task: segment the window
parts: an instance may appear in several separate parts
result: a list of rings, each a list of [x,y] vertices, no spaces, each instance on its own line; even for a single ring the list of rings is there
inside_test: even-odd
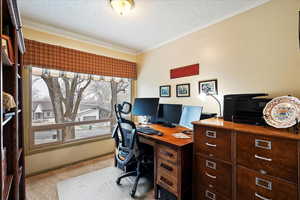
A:
[[[112,77],[105,77],[52,70],[47,70],[33,67],[31,71],[31,137],[31,149],[35,149],[42,148],[46,146],[51,146],[88,139],[100,137],[111,133],[115,123],[113,105],[120,102],[131,100],[131,80],[127,79]]]

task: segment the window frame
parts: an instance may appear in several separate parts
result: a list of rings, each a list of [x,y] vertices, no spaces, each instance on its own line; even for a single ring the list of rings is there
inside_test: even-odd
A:
[[[44,125],[32,126],[32,120],[33,115],[32,108],[32,71],[30,66],[29,74],[28,72],[29,92],[30,96],[28,100],[29,104],[29,132],[28,134],[29,140],[27,155],[30,155],[38,153],[45,152],[58,149],[89,143],[95,142],[103,140],[110,139],[112,132],[106,134],[84,138],[77,139],[69,141],[64,141],[62,135],[59,136],[60,140],[56,142],[53,142],[41,144],[34,144],[34,136],[35,136],[34,132],[38,131],[51,130],[58,130],[64,128],[68,126],[75,126],[88,124],[92,124],[104,122],[110,122],[112,126],[114,120],[113,118],[99,119],[101,120],[82,121],[70,122],[50,124]],[[129,90],[129,101],[132,102],[132,94],[133,84],[132,80],[128,80],[130,81]]]

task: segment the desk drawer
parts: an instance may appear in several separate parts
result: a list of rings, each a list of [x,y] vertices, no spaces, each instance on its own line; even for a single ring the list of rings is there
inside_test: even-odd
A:
[[[196,156],[196,161],[197,183],[197,187],[201,187],[197,189],[199,189],[204,186],[217,192],[218,193],[223,195],[230,199],[231,199],[232,195],[232,166],[228,164],[220,162],[200,156]]]
[[[178,176],[177,171],[178,173],[178,169],[177,165],[171,164],[173,163],[168,162],[163,159],[159,157],[158,159],[157,166],[157,170],[166,173],[171,176],[175,178],[179,177]]]
[[[208,187],[203,187],[199,190],[197,190],[197,196],[196,200],[230,200],[228,199],[222,195],[216,192],[210,188]]]
[[[254,200],[252,199],[259,200],[297,200],[297,188],[296,184],[289,183],[272,177],[263,175],[253,170],[248,169],[244,167],[239,166],[237,169],[237,199],[244,200]]]
[[[165,160],[174,164],[177,164],[178,158],[178,152],[176,150],[166,146],[160,145],[158,145],[157,149],[158,157],[159,157]]]
[[[169,175],[169,174],[162,171],[158,171],[157,174],[157,184],[158,184],[170,192],[174,194],[178,195],[178,188],[177,184],[178,184],[177,178],[174,177]]]
[[[238,163],[251,169],[254,169],[261,172],[261,173],[281,178],[294,183],[297,183],[297,173],[298,175],[297,166],[297,143],[291,140],[275,138],[237,132],[237,161]]]
[[[223,160],[231,161],[231,131],[227,130],[211,128],[196,127],[196,129],[194,135],[194,144],[196,149],[196,153],[201,153],[209,156],[213,158],[217,158]]]

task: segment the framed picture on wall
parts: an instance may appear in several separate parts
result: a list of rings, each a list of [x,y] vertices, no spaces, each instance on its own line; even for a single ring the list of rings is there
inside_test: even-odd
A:
[[[169,85],[163,85],[162,87],[161,85],[159,89],[160,97],[171,97],[171,86]]]
[[[188,83],[186,84],[180,84],[176,85],[176,96],[179,97],[190,97],[190,84]]]
[[[199,81],[199,94],[203,93],[205,94],[216,95],[218,94],[218,90],[217,79],[215,79],[211,80]]]

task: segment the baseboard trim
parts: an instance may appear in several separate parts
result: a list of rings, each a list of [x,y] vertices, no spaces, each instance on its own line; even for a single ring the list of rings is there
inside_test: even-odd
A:
[[[99,158],[104,157],[110,155],[114,156],[114,151],[110,152],[100,155],[88,158],[73,162],[61,165],[56,167],[43,170],[38,171],[33,173],[31,173],[25,176],[26,178],[34,176],[45,173],[55,170],[56,170],[66,167],[77,164],[83,162],[88,161]]]

